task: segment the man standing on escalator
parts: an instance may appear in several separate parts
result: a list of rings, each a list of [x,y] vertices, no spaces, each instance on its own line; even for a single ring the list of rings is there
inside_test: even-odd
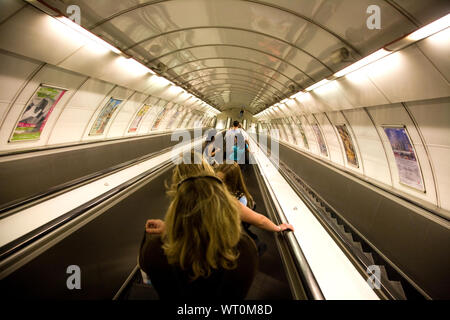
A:
[[[246,140],[244,132],[239,126],[239,123],[236,119],[233,123],[233,127],[226,132],[225,137],[226,153],[225,157],[227,163],[233,162],[237,162],[240,164],[245,164],[245,157],[240,156],[240,153],[244,153],[248,146],[248,135]]]

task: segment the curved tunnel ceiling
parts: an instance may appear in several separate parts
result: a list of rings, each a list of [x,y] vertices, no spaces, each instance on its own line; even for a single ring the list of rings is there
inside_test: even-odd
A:
[[[396,39],[436,19],[443,8],[449,8],[445,0],[422,1],[418,0],[274,0],[270,1],[250,0],[139,0],[115,1],[113,6],[109,0],[74,0],[69,3],[78,5],[81,10],[82,26],[90,30],[167,78],[202,98],[220,110],[243,107],[253,114],[328,76]],[[382,29],[369,30],[366,25],[367,9],[372,4],[381,8]],[[54,0],[44,0],[64,13],[67,1]]]

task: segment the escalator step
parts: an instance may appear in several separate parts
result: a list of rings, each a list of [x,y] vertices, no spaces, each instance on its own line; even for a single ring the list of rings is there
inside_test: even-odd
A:
[[[346,238],[352,242],[354,241],[352,236],[351,233],[345,232],[344,235]]]
[[[344,229],[343,225],[339,224],[337,225],[339,229],[340,231],[341,229],[342,234],[345,234],[346,233]]]
[[[363,252],[366,257],[367,257],[369,264],[370,265],[371,265],[375,264],[372,254],[368,252]]]
[[[394,289],[398,295],[400,299],[405,300],[406,300],[406,296],[402,286],[400,282],[398,281],[390,281],[391,284]]]
[[[384,265],[379,265],[379,266],[381,273],[381,277],[382,281],[390,281],[390,280],[387,273],[386,269]]]
[[[325,213],[327,217],[331,219],[332,217],[332,215],[330,211],[328,210],[324,210]]]
[[[361,243],[359,242],[354,242],[354,245],[360,252],[364,251],[362,249]]]

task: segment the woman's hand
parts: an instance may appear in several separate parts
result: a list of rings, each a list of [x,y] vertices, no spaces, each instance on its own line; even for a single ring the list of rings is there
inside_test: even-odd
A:
[[[252,210],[236,199],[236,203],[237,202],[240,209],[240,214],[241,220],[262,229],[267,230],[273,232],[281,232],[286,230],[290,230],[295,231],[292,225],[285,223],[278,225],[278,226],[269,219],[263,215],[256,212]]]
[[[161,234],[164,232],[165,228],[165,222],[159,219],[151,219],[147,220],[145,227],[146,232],[150,234]]]
[[[279,232],[286,231],[284,230],[289,230],[294,231],[294,227],[290,224],[284,223],[282,224],[281,224],[277,227],[279,227]]]

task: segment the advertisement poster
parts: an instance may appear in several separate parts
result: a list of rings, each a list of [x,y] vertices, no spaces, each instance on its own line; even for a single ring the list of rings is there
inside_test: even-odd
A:
[[[309,146],[307,138],[303,128],[301,120],[299,118],[297,125],[303,140],[304,146],[307,149],[309,149]]]
[[[280,139],[281,136],[280,131],[276,122],[276,120],[272,120],[271,125],[270,135],[276,138],[276,139]]]
[[[150,105],[143,105],[136,115],[135,119],[134,119],[129,128],[128,133],[136,132],[142,120],[150,108]]]
[[[287,134],[289,139],[288,142],[295,144],[297,144],[297,140],[295,138],[295,134],[293,128],[292,130],[291,122],[289,119],[285,119],[284,122],[284,126],[286,129]]]
[[[166,106],[165,106],[158,115],[158,118],[157,116],[156,120],[153,125],[152,130],[157,130],[159,126],[160,125],[162,120],[165,116],[169,110],[170,108]]]
[[[177,128],[183,128],[184,125],[186,121],[187,116],[188,118],[188,113],[190,113],[186,110],[188,109],[183,109],[181,112],[179,123],[177,124]]]
[[[41,85],[30,100],[23,112],[11,136],[10,141],[39,140],[46,123],[51,113],[58,102],[67,90]]]
[[[118,108],[118,107],[122,102],[124,100],[121,100],[115,99],[111,97],[107,103],[103,108],[97,117],[91,129],[89,134],[90,136],[95,135],[101,135],[103,134],[106,127],[106,126],[114,113]]]
[[[320,151],[322,155],[327,157],[328,155],[327,148],[318,124],[314,123],[315,124],[311,124],[311,126],[316,136],[318,144],[319,144]]]
[[[197,120],[198,120],[200,116],[198,112],[197,111],[193,111],[192,113],[193,115],[189,120],[188,125],[187,123],[188,128],[196,127],[197,125]]]
[[[413,188],[423,191],[425,190],[419,165],[412,145],[405,127],[383,127],[384,131],[386,134],[390,143],[396,162],[399,174],[400,183],[402,183]]]
[[[281,121],[282,120],[274,120],[276,121],[276,125],[279,132],[279,139],[282,140],[287,141],[287,135],[285,131],[285,129]]]
[[[169,129],[174,129],[178,127],[182,120],[182,117],[184,109],[183,106],[178,106],[177,105],[176,110],[170,119],[168,124],[166,128]]]
[[[159,114],[163,109],[163,107],[153,104],[149,110],[148,113],[146,120],[146,124],[147,124],[150,131],[153,126],[153,125]]]
[[[197,113],[195,119],[193,123],[193,127],[196,128],[200,128],[201,126],[201,122],[200,122],[202,115],[199,113]]]
[[[298,145],[299,142],[298,139],[297,131],[295,129],[295,121],[294,117],[290,117],[287,122],[289,127],[289,129],[291,132],[293,143],[296,145]]]
[[[341,124],[343,125],[336,125],[336,127],[338,131],[344,146],[345,151],[348,163],[356,167],[359,167],[358,161],[356,153],[352,139],[349,133],[345,124]]]
[[[192,111],[190,112],[186,115],[185,120],[184,128],[190,128],[194,117],[195,117],[195,115]]]
[[[180,106],[178,109],[178,118],[173,127],[173,129],[181,128],[185,118],[187,116],[187,112],[184,107]]]
[[[183,119],[180,124],[179,127],[182,128],[187,128],[187,125],[191,116],[191,112],[189,111],[188,113],[185,109],[183,116]]]
[[[170,108],[169,106],[169,110],[165,115],[163,120],[162,118],[159,128],[161,129],[169,130],[171,127],[174,123],[175,118],[177,115],[177,110],[178,106],[174,104],[171,104]]]

